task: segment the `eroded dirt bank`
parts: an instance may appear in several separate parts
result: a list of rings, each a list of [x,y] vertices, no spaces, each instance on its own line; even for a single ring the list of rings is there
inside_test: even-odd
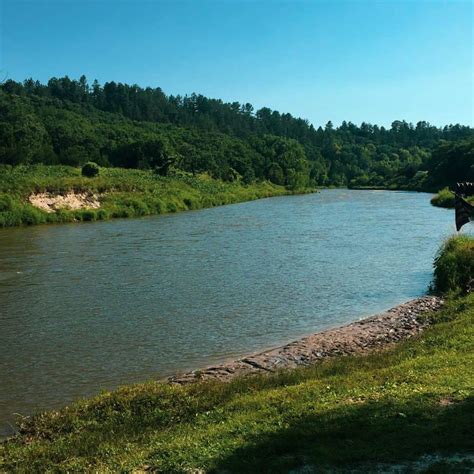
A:
[[[336,328],[313,334],[280,347],[242,358],[237,360],[171,377],[167,380],[173,383],[184,384],[213,379],[227,381],[237,376],[269,372],[273,372],[280,369],[288,369],[312,364],[318,361],[331,357],[364,353],[380,349],[410,338],[418,334],[429,325],[429,320],[421,315],[428,312],[438,310],[444,303],[442,299],[434,296],[425,296],[397,306],[384,313],[373,316]]]
[[[84,209],[96,209],[100,208],[99,195],[89,192],[77,192],[72,191],[62,194],[46,193],[35,193],[30,195],[28,199],[32,205],[46,212],[51,213],[55,212],[60,209],[67,209],[71,210]]]

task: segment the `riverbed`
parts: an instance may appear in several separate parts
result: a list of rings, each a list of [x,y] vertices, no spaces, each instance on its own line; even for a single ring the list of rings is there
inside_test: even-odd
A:
[[[280,197],[191,212],[138,219],[0,230],[0,433],[8,433],[17,413],[27,415],[128,383],[159,378],[235,358],[285,343],[301,336],[346,323],[379,312],[425,293],[432,277],[432,260],[441,241],[455,231],[453,211],[432,207],[428,193],[340,190],[325,190],[317,194]]]

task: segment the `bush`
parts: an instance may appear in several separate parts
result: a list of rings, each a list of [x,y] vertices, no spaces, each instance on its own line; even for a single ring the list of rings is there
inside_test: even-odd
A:
[[[438,252],[434,262],[434,280],[433,284],[435,292],[443,294],[453,291],[456,292],[469,292],[474,282],[474,238],[467,236],[453,236],[445,242]]]
[[[99,175],[100,168],[99,167],[96,163],[92,162],[88,162],[83,165],[82,170],[82,175],[86,177],[94,177]]]

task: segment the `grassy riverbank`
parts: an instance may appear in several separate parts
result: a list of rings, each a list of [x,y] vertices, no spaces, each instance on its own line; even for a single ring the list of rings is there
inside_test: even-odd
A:
[[[474,238],[467,235],[457,235],[447,239],[435,259],[434,277],[433,282],[435,291],[442,294],[450,292],[462,292],[466,293],[474,290]]]
[[[311,368],[299,369],[269,376],[235,380],[229,383],[202,383],[182,387],[153,382],[127,387],[80,402],[57,412],[50,412],[25,421],[20,435],[0,447],[0,471],[119,471],[150,468],[163,472],[194,472],[193,470],[237,472],[283,472],[303,466],[329,467],[360,466],[362,472],[381,463],[403,463],[415,460],[426,454],[450,455],[472,453],[474,449],[472,430],[474,423],[474,294],[450,296],[444,309],[431,316],[433,325],[420,336],[389,350],[373,355],[333,359]],[[436,464],[439,469],[473,469],[473,462],[449,460]],[[457,252],[455,244],[447,243],[446,253]],[[444,271],[438,259],[437,268]]]
[[[454,208],[455,202],[455,198],[454,194],[448,188],[444,188],[437,193],[431,200],[431,204],[438,207],[449,208]]]
[[[452,209],[455,205],[455,197],[454,193],[447,188],[444,188],[437,193],[431,200],[431,204],[438,207],[448,208]],[[470,197],[465,199],[472,204],[474,204],[474,197]]]
[[[231,183],[213,179],[204,174],[195,176],[184,172],[168,177],[163,177],[149,171],[115,168],[102,168],[98,177],[90,178],[81,176],[80,168],[65,166],[36,166],[0,166],[0,227],[64,222],[100,220],[119,217],[133,217],[209,207],[279,195],[290,194],[295,192],[268,182],[264,182],[246,185],[236,182]],[[71,210],[63,209],[53,213],[48,213],[35,207],[29,203],[28,198],[31,194],[40,193],[65,194],[72,191],[89,193],[99,196],[100,208]]]

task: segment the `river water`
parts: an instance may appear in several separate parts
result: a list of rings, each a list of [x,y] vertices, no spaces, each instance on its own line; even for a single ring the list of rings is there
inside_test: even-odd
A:
[[[139,219],[0,230],[0,432],[7,433],[16,413],[27,415],[128,383],[158,378],[185,370],[197,368],[275,346],[312,332],[352,321],[424,294],[432,278],[432,261],[441,240],[454,232],[454,212],[430,206],[428,194],[376,191],[325,190],[318,194],[275,198],[198,211]]]

